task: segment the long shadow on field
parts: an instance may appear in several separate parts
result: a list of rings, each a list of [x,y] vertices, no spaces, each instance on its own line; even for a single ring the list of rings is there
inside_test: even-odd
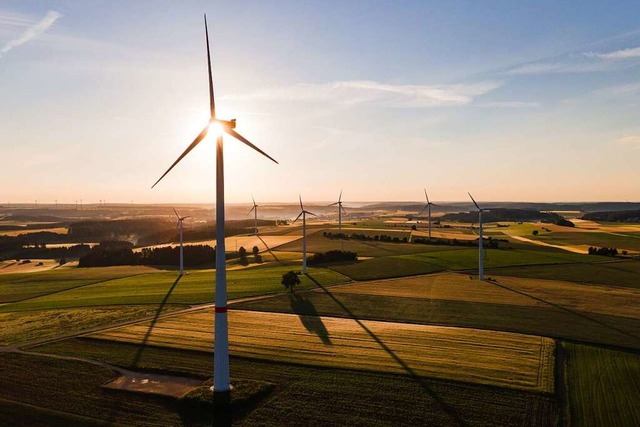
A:
[[[283,265],[286,265],[281,261],[279,260],[275,254],[267,244],[260,236],[256,234],[256,236],[265,246],[270,255],[273,256],[274,260],[279,263]]]
[[[435,392],[431,388],[427,382],[420,376],[374,333],[347,307],[340,301],[324,286],[310,275],[306,274],[308,278],[320,288],[337,304],[343,309],[348,316],[352,319],[385,351],[416,381],[425,392],[428,395],[437,402],[445,413],[450,416],[453,422],[459,426],[466,426],[467,424],[459,415],[454,408],[448,404]]]
[[[499,283],[495,280],[487,282],[507,290],[530,298],[549,305],[555,308],[569,313],[595,323],[599,325],[617,332],[625,336],[632,338],[633,341],[640,342],[640,337],[631,333],[591,317],[581,312],[570,309],[536,296],[527,293],[510,287]]]
[[[291,294],[290,301],[291,307],[294,313],[298,315],[303,325],[308,331],[316,334],[322,341],[325,345],[332,345],[327,328],[322,321],[313,303],[309,300],[296,294]]]
[[[175,288],[182,277],[180,274],[176,279],[173,284],[170,288],[162,301],[159,306],[139,347],[133,360],[132,359],[131,367],[137,367],[138,364],[146,347],[146,343],[147,343],[155,325],[157,322],[161,313],[169,298]]]

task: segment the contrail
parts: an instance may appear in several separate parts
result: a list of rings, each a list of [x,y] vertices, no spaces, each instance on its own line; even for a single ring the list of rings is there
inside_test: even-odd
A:
[[[8,41],[0,51],[0,56],[1,56],[14,48],[20,46],[42,34],[50,28],[56,20],[63,16],[59,12],[53,11],[48,11],[42,20],[36,24],[26,29],[20,37],[16,39]]]

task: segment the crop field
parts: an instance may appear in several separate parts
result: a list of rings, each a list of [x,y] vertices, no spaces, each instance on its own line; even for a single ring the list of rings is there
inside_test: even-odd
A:
[[[597,284],[620,287],[640,288],[640,261],[636,260],[625,260],[623,261],[554,265],[493,268],[485,272],[490,275],[494,274],[508,276],[536,278],[568,281],[589,284]],[[607,258],[592,256],[593,259],[599,261]]]
[[[158,308],[152,305],[145,305],[141,306],[105,307],[94,308],[63,309],[36,311],[29,311],[10,313],[0,313],[0,346],[17,344],[28,341],[77,332],[90,328],[111,324],[115,322],[132,320],[138,318],[155,315]],[[171,306],[162,308],[163,312],[171,311],[176,306]]]
[[[0,261],[0,275],[16,273],[33,273],[51,270],[59,266],[59,262],[53,259],[30,259],[28,263],[24,260],[18,261],[12,260]]]
[[[464,425],[472,426],[503,425],[534,426],[555,424],[556,401],[552,395],[430,379],[412,376],[308,366],[237,357],[230,358],[232,383],[236,378],[250,378],[275,384],[275,392],[248,414],[233,423],[243,426],[319,425],[372,426],[407,425],[422,425],[426,420],[435,425],[445,426]],[[42,346],[37,350],[58,354],[67,354],[99,360],[127,367],[134,360],[138,361],[137,365],[149,369],[203,376],[212,373],[213,361],[209,353],[166,348],[147,347],[141,356],[139,346],[120,342],[85,339],[72,339]],[[17,376],[20,383],[24,381],[20,376],[32,360],[25,360],[21,365],[13,364],[2,373],[9,382]],[[35,401],[35,394],[22,392],[25,400]],[[88,410],[79,405],[78,411]],[[130,403],[121,405],[130,409]],[[75,378],[83,379],[78,373]]]
[[[629,233],[628,234],[620,233],[613,234],[609,233],[592,232],[584,233],[560,232],[556,232],[543,235],[530,237],[540,240],[544,242],[563,245],[584,245],[602,247],[616,247],[618,251],[625,250],[636,252],[640,251],[640,235]]]
[[[297,235],[296,234],[283,236],[275,235],[262,235],[258,236],[250,235],[233,236],[225,239],[225,244],[227,251],[237,251],[240,247],[244,247],[248,253],[251,253],[254,246],[258,247],[260,252],[266,251],[268,249],[273,249],[281,245],[300,239],[302,236],[301,234]],[[203,241],[197,241],[189,242],[186,244],[195,245],[208,245],[214,247],[216,246],[216,240],[205,240]],[[179,245],[175,241],[175,243],[148,246],[145,248],[153,248],[173,246]],[[141,251],[142,247],[134,249],[136,251]]]
[[[32,274],[6,274],[0,275],[0,303],[14,302],[36,297],[42,295],[58,292],[79,286],[99,283],[104,281],[150,273],[159,271],[150,267],[124,266],[122,267],[112,267],[81,269],[79,268],[54,270]]]
[[[440,378],[526,390],[549,392],[553,391],[553,360],[554,342],[549,339],[526,335],[468,329],[332,318],[326,317],[240,311],[230,311],[229,319],[230,353],[237,356],[330,367],[399,373]],[[213,313],[209,310],[158,320],[145,345],[197,350],[210,352],[213,347]],[[90,335],[95,338],[136,343],[141,343],[150,326],[142,323]],[[305,304],[304,299],[294,303]]]
[[[573,426],[640,426],[640,406],[637,401],[640,396],[640,355],[636,353],[619,351],[564,342],[563,346],[566,352],[565,382],[569,385],[566,390],[568,406],[568,425]]]
[[[355,280],[366,280],[426,274],[443,270],[436,266],[413,260],[399,257],[382,257],[365,260],[355,263],[340,265],[331,265],[331,269],[351,278]]]
[[[178,275],[174,272],[159,272],[103,281],[89,286],[83,286],[1,306],[0,313],[10,311],[37,310],[113,305],[155,304],[163,302],[167,304],[189,304],[214,302],[214,290],[215,276],[213,270],[192,271],[178,280]],[[282,275],[291,269],[288,267],[257,268],[228,271],[227,282],[229,299],[284,291],[281,281]],[[343,283],[349,279],[333,270],[310,268],[309,271],[317,281],[323,284]],[[309,278],[301,276],[300,289],[314,285]],[[87,269],[66,270],[66,277],[72,277],[76,271],[82,277]],[[9,294],[15,295],[15,285]]]
[[[0,235],[9,236],[14,237],[22,234],[26,234],[42,232],[47,232],[61,234],[68,234],[68,228],[64,227],[48,227],[44,226],[41,228],[32,228],[21,230],[6,230],[4,231],[0,230]]]
[[[370,257],[377,257],[421,252],[425,251],[424,245],[420,245],[407,243],[398,243],[337,239],[330,239],[323,236],[321,232],[317,232],[307,236],[307,250],[309,253],[322,252],[326,252],[330,250],[342,250],[356,252],[359,256]],[[278,247],[278,251],[297,252],[302,252],[302,239],[290,243],[282,245]]]

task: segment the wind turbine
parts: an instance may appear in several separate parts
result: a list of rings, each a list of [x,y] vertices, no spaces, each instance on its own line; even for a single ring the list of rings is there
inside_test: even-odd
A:
[[[255,235],[258,235],[258,220],[257,218],[258,212],[257,208],[260,206],[256,204],[255,200],[252,194],[252,197],[253,205],[251,209],[247,214],[247,215],[251,213],[253,210],[254,214],[254,227]]]
[[[303,274],[307,273],[306,245],[306,214],[311,214],[309,215],[317,216],[317,215],[304,209],[302,201],[299,195],[300,201],[301,212],[292,223],[292,226],[302,215],[303,225],[303,240],[302,244],[303,252]]]
[[[430,202],[425,188],[424,190],[425,196],[427,203],[424,207],[418,214],[418,215],[422,214],[425,210],[428,210],[428,238],[431,239],[431,206],[435,206],[434,204]]]
[[[341,233],[342,213],[343,211],[346,215],[346,210],[343,208],[341,198],[343,190],[341,190],[338,201],[326,206],[333,206],[337,205],[338,207],[338,211],[339,229],[339,233]]]
[[[180,217],[174,207],[173,209],[175,214],[178,220],[177,227],[179,229],[180,239],[180,269],[179,274],[182,275],[183,273],[183,221],[190,216]]]
[[[205,14],[204,18],[207,55],[208,76],[210,105],[210,119],[201,132],[187,148],[151,188],[158,184],[197,144],[201,142],[210,130],[217,136],[216,155],[216,275],[215,298],[215,325],[214,348],[214,393],[224,401],[228,401],[230,392],[229,369],[227,305],[225,253],[225,235],[224,231],[225,219],[224,184],[223,143],[223,133],[227,133],[276,163],[276,161],[234,130],[236,123],[235,119],[228,121],[217,119],[215,112],[215,104],[207,23]]]
[[[482,212],[487,210],[479,207],[479,206],[473,198],[470,193],[468,193],[471,199],[478,210],[479,226],[479,280],[482,281],[484,276],[484,270],[483,266],[484,262],[483,241],[483,231]]]

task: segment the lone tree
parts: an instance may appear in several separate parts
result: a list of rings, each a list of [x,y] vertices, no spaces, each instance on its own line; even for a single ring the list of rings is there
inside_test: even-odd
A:
[[[299,278],[297,274],[293,271],[289,271],[282,276],[282,282],[281,280],[282,285],[292,293],[294,292],[294,287],[300,284],[301,283]]]
[[[249,264],[249,261],[247,257],[247,252],[245,248],[241,246],[238,251],[239,257],[239,261],[241,265],[245,266]]]

